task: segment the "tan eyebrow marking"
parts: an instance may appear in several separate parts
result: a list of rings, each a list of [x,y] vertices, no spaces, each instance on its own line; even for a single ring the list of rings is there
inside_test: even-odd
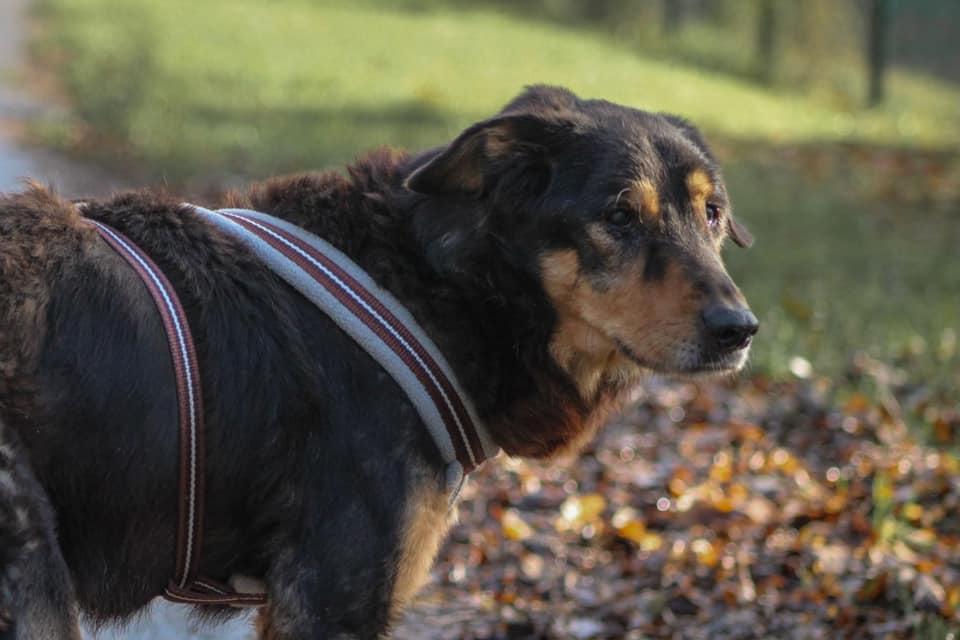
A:
[[[653,224],[657,224],[660,218],[660,198],[655,186],[646,178],[642,178],[634,181],[634,187],[639,195],[641,211],[641,217],[644,223]]]
[[[714,194],[714,186],[712,180],[706,172],[700,169],[695,169],[688,174],[685,181],[691,202],[695,210],[701,212],[705,212],[706,201]]]

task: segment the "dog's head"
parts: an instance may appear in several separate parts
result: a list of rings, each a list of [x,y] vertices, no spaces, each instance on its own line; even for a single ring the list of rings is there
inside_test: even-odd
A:
[[[712,153],[694,127],[678,117],[644,112],[598,100],[583,100],[563,89],[539,86],[528,89],[495,117],[470,127],[445,148],[423,157],[404,183],[409,190],[442,199],[453,216],[475,216],[464,228],[481,230],[495,241],[503,259],[515,263],[538,280],[556,315],[549,350],[558,365],[569,374],[586,400],[607,383],[632,379],[643,369],[672,374],[732,373],[744,365],[758,322],[721,262],[720,249],[727,236],[742,247],[752,244],[750,233],[733,217],[727,191]],[[434,247],[457,249],[458,233],[447,231]]]

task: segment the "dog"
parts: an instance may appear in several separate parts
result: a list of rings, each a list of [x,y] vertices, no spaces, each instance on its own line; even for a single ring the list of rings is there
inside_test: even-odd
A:
[[[129,192],[79,207],[36,185],[0,197],[0,575],[0,619],[11,638],[79,638],[78,611],[99,623],[126,619],[162,593],[170,578],[177,527],[177,404],[164,327],[140,278],[83,219],[105,223],[125,234],[157,263],[180,297],[196,343],[206,417],[206,528],[202,571],[216,577],[253,576],[265,584],[270,602],[259,611],[259,637],[274,639],[384,637],[426,577],[453,515],[437,446],[399,385],[323,313],[262,265],[242,244],[220,232],[179,201],[155,192]],[[311,231],[344,252],[404,305],[443,353],[497,446],[510,456],[547,457],[582,447],[648,372],[687,376],[731,373],[743,367],[758,323],[720,260],[725,238],[748,247],[751,235],[733,216],[717,161],[695,126],[680,118],[582,98],[563,88],[533,85],[493,117],[469,127],[447,146],[413,155],[382,148],[360,158],[346,170],[271,179],[225,196],[225,204],[265,212]]]

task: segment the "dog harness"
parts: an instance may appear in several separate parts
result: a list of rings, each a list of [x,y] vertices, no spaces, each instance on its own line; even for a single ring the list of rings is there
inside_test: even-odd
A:
[[[184,310],[171,284],[149,256],[122,234],[104,223],[87,218],[107,244],[131,266],[145,284],[159,312],[166,332],[175,373],[179,428],[179,460],[178,527],[176,547],[175,574],[162,595],[173,602],[204,605],[261,606],[267,602],[265,594],[238,592],[226,585],[199,576],[200,553],[203,533],[204,499],[204,431],[202,392],[195,348]],[[77,206],[82,211],[82,203]]]
[[[437,347],[403,306],[346,255],[319,237],[283,220],[255,211],[240,209],[211,210],[193,206],[195,210],[226,234],[236,239],[279,276],[319,308],[385,369],[405,392],[430,432],[447,466],[446,477],[451,503],[456,499],[466,474],[497,453],[497,449],[481,424],[471,403],[457,382],[451,368]]]
[[[210,210],[193,205],[186,205],[227,235],[237,240],[274,272],[325,313],[387,371],[407,395],[432,436],[446,465],[446,482],[452,507],[468,473],[498,452],[444,357],[409,312],[352,260],[321,238],[285,221],[254,211],[239,209]],[[101,222],[88,219],[108,245],[128,263],[143,280],[162,318],[174,366],[179,410],[179,514],[175,574],[162,596],[173,602],[204,605],[261,606],[267,602],[265,593],[241,593],[230,586],[199,576],[204,510],[204,433],[202,394],[197,358],[187,319],[174,289],[155,263],[124,235]]]

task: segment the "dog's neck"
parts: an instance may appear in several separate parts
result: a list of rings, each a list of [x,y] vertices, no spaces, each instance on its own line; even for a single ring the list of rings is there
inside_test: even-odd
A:
[[[550,340],[557,318],[538,282],[525,271],[496,255],[482,255],[491,245],[474,246],[460,245],[455,235],[471,233],[471,221],[448,218],[464,212],[452,211],[444,221],[437,218],[437,203],[426,203],[401,190],[402,158],[384,150],[370,155],[350,168],[349,177],[330,172],[270,180],[229,198],[229,205],[248,207],[284,218],[326,239],[348,255],[406,306],[447,358],[498,446],[511,455],[543,457],[580,447],[604,421],[618,390],[601,388],[588,400],[583,399],[572,379],[558,367],[550,351]]]

